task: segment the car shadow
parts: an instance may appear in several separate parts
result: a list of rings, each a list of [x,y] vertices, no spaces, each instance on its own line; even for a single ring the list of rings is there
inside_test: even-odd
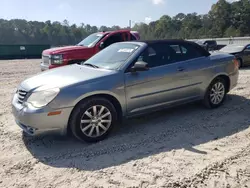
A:
[[[80,170],[86,170],[91,171],[98,170],[123,164],[131,161],[140,159],[165,152],[181,149],[187,150],[202,155],[206,155],[208,151],[202,151],[194,147],[203,144],[229,136],[248,128],[249,122],[250,100],[241,96],[233,95],[229,95],[224,105],[219,108],[211,110],[205,108],[198,103],[181,106],[149,114],[128,120],[123,124],[117,132],[105,140],[94,144],[81,143],[70,137],[49,136],[31,137],[23,136],[23,140],[27,148],[33,156],[41,162],[47,165],[60,168],[76,168]]]

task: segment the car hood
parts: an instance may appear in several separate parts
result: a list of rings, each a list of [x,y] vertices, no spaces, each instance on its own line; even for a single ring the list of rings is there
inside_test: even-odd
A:
[[[110,70],[93,68],[82,65],[81,65],[73,64],[75,65],[70,65],[61,67],[54,69],[48,70],[44,72],[38,74],[23,81],[20,85],[21,88],[27,91],[31,91],[42,88],[60,88],[74,84],[80,83],[86,81],[88,81],[102,77],[114,74],[116,73],[116,71]]]
[[[229,49],[228,49],[226,50],[219,50],[221,51],[219,52],[232,54],[239,53],[241,52],[241,50]]]
[[[231,54],[226,52],[218,51],[220,50],[216,50],[214,51],[210,51],[208,52],[212,55],[209,56],[213,56],[222,55],[222,56],[233,55]]]
[[[43,51],[43,54],[49,55],[56,54],[64,53],[66,52],[78,50],[82,50],[89,49],[88,47],[82,46],[67,46],[63,47],[57,47],[48,49]]]
[[[219,54],[217,53],[224,54],[227,52],[222,52],[218,50],[212,50],[214,51],[209,51],[209,53],[214,54]]]

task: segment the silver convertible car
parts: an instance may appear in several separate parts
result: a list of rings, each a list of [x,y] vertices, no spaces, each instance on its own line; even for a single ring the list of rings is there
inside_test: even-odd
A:
[[[199,100],[203,102],[207,108],[218,108],[224,101],[227,93],[236,86],[238,78],[238,63],[234,56],[229,54],[211,54],[195,43],[182,40],[162,40],[158,41],[141,41],[116,43],[111,45],[83,63],[70,65],[46,71],[25,80],[18,87],[12,102],[13,115],[14,115],[17,123],[25,132],[32,136],[47,132],[53,132],[64,134],[71,132],[77,138],[83,141],[90,142],[95,142],[106,138],[115,127],[119,126],[120,122],[125,118],[139,115],[169,107]]]

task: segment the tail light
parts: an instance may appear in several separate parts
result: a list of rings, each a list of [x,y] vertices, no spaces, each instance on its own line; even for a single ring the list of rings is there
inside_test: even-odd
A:
[[[239,63],[237,59],[235,57],[233,60],[235,68],[235,70],[239,68]]]

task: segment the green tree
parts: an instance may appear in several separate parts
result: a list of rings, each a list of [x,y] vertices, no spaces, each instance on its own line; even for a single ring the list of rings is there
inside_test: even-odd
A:
[[[140,32],[141,39],[155,39],[178,38],[190,39],[227,37],[246,36],[250,36],[250,0],[242,0],[231,2],[224,0],[218,0],[211,8],[207,14],[199,15],[196,13],[188,13],[190,14],[179,13],[172,17],[164,15],[158,20],[147,23],[138,23],[131,29]],[[112,31],[122,29],[122,28],[116,25],[109,27],[104,25],[100,27],[93,26],[89,24],[82,23],[78,26],[75,24],[70,24],[68,20],[64,20],[61,22],[55,22],[47,21],[43,22],[33,21],[29,21],[22,19],[16,19],[8,20],[0,19],[0,44],[50,44],[55,46],[76,44],[92,33],[105,30],[106,31]]]

